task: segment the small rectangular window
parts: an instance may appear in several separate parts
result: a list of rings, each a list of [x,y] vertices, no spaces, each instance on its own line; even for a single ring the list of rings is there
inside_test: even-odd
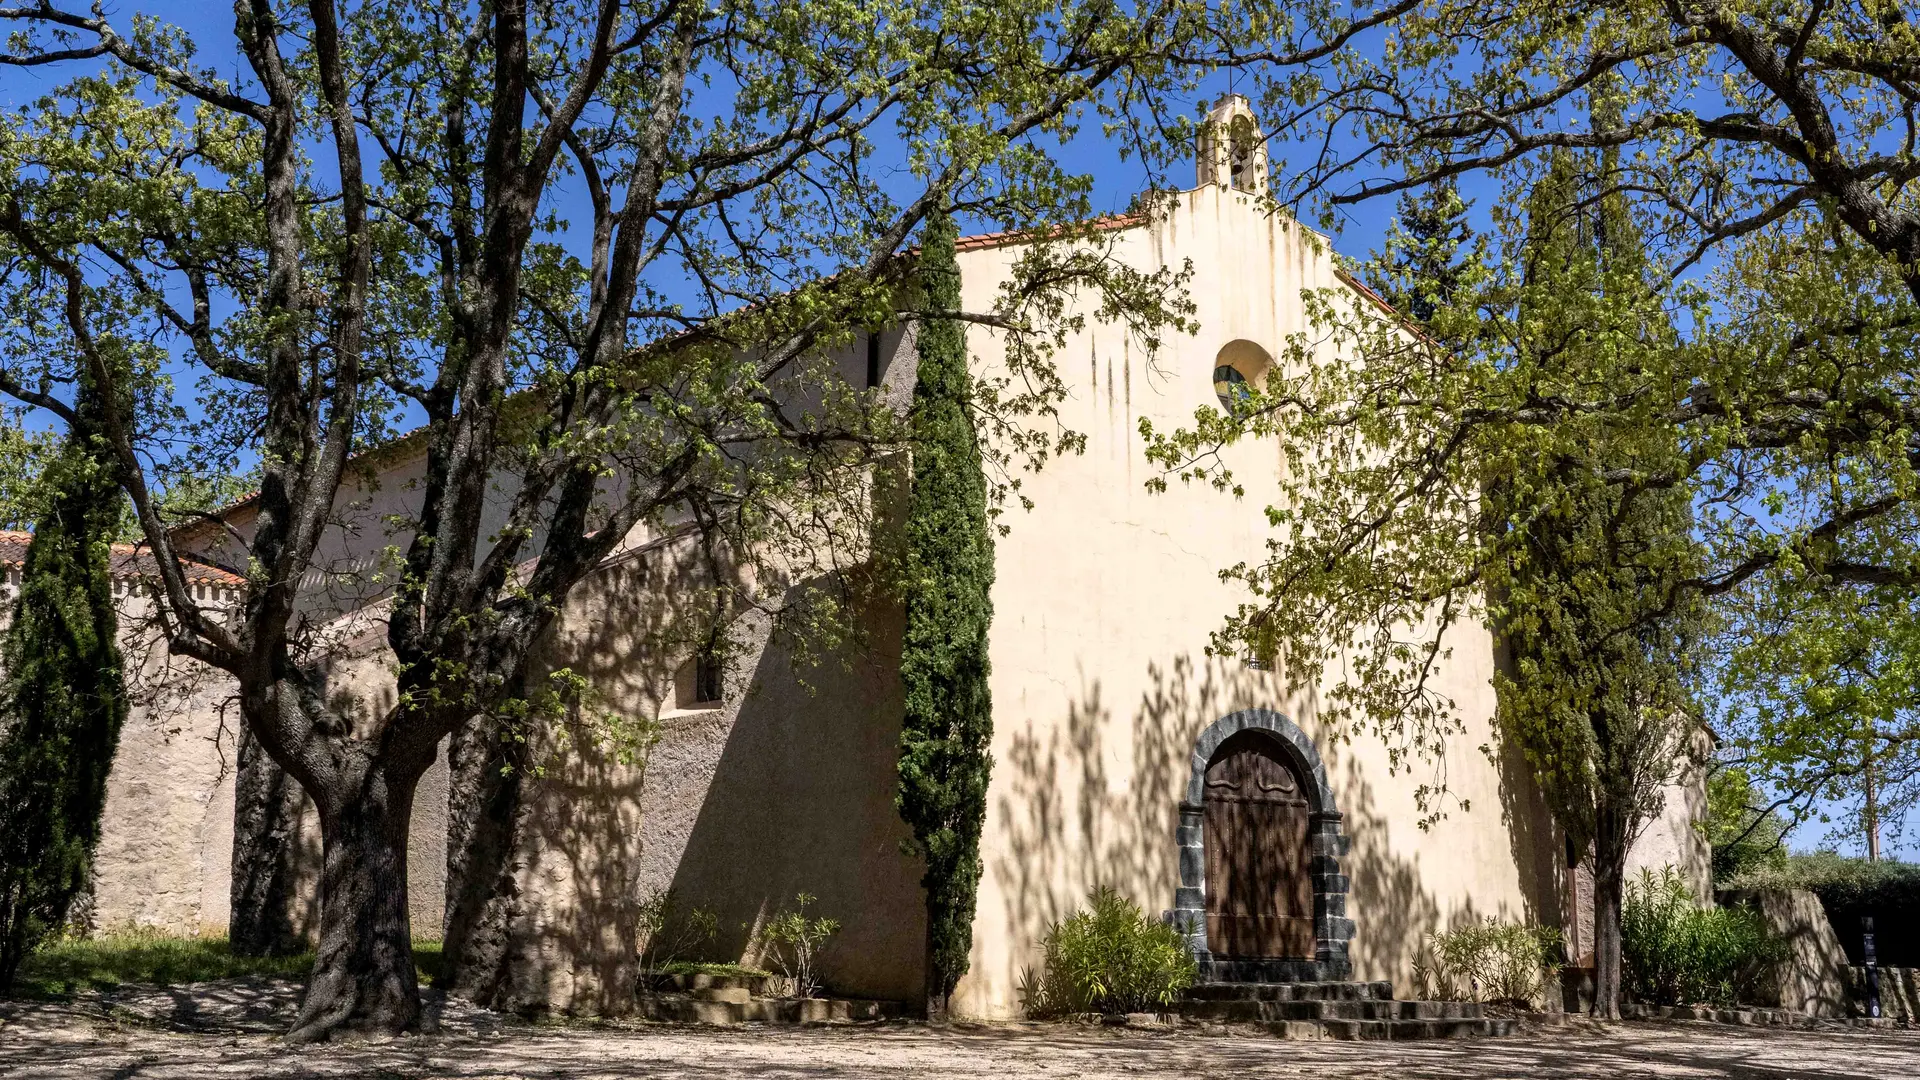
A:
[[[721,656],[712,648],[703,648],[695,660],[695,697],[699,703],[716,703],[722,700],[724,683],[724,664]]]
[[[716,637],[701,644],[692,656],[685,660],[674,673],[673,696],[674,708],[681,711],[713,710],[719,708],[724,697],[726,668],[722,639]]]

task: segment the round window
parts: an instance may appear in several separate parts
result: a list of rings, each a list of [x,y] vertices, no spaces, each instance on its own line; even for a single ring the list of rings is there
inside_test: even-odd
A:
[[[1236,368],[1230,365],[1223,365],[1216,368],[1213,374],[1214,389],[1223,409],[1230,413],[1235,413],[1251,395],[1251,389],[1244,375]]]

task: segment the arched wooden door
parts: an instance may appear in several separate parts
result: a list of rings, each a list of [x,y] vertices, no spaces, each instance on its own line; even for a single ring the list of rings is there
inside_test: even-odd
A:
[[[1309,865],[1309,805],[1299,776],[1272,739],[1259,732],[1243,732],[1223,742],[1206,769],[1204,792],[1204,826],[1206,869],[1206,919],[1209,951],[1219,957],[1311,959],[1314,955],[1313,905]]]

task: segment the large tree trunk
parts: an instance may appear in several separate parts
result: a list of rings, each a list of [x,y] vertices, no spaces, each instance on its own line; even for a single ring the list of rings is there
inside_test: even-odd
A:
[[[276,956],[297,954],[308,946],[294,922],[293,910],[298,894],[298,860],[300,833],[306,798],[304,791],[265,751],[248,726],[241,725],[236,778],[231,865],[229,944],[232,953],[243,956]]]
[[[1622,972],[1621,921],[1629,831],[1603,806],[1598,818],[1594,847],[1594,937],[1596,965],[1593,1016],[1616,1021],[1620,1016]]]
[[[437,982],[450,993],[496,1009],[506,1005],[512,924],[518,898],[516,858],[524,815],[522,784],[529,756],[525,739],[503,739],[498,718],[476,715],[451,736],[449,748],[449,814],[442,966]]]
[[[356,748],[344,751],[340,781],[320,796],[323,845],[319,946],[306,995],[288,1038],[292,1043],[323,1039],[341,1031],[385,1034],[418,1031],[421,1020],[421,1004],[411,949],[407,880],[407,842],[412,799],[424,764],[411,768],[373,759],[372,752]]]

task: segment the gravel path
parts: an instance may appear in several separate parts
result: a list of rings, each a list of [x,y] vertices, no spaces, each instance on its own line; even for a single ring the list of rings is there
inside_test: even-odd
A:
[[[595,1080],[637,1077],[695,1080],[816,1080],[850,1078],[878,1080],[1082,1078],[1093,1080],[1248,1080],[1267,1077],[1364,1078],[1371,1080],[1492,1080],[1496,1078],[1718,1078],[1818,1080],[1920,1078],[1920,1032],[1754,1030],[1705,1024],[1626,1024],[1608,1029],[1457,1042],[1403,1043],[1305,1043],[1246,1037],[1015,1025],[929,1027],[907,1024],[860,1027],[720,1030],[655,1026],[515,1025],[474,1010],[445,1015],[443,1034],[291,1050],[259,1031],[287,996],[284,988],[254,986],[245,992],[145,992],[71,1005],[0,1005],[0,1077],[42,1080],[373,1077],[383,1080]]]

